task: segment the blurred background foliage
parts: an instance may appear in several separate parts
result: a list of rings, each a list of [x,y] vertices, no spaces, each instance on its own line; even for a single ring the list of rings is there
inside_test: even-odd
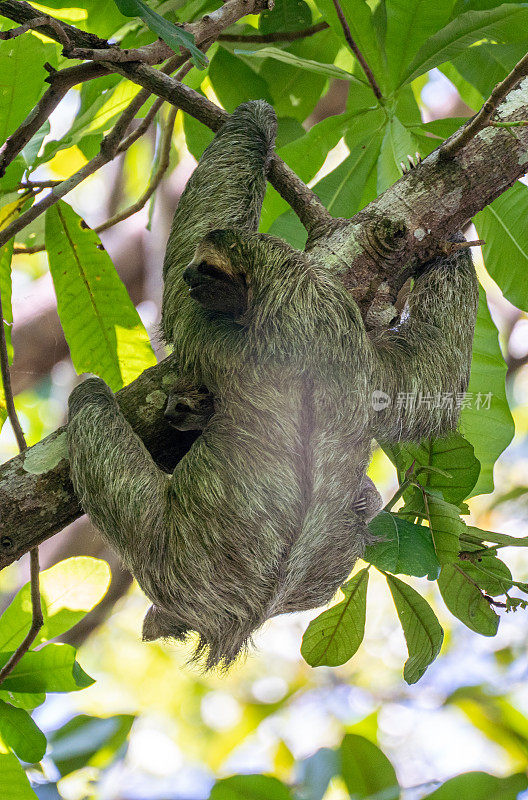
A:
[[[337,667],[310,667],[300,655],[301,636],[317,611],[270,620],[256,636],[256,649],[226,676],[199,673],[185,667],[185,647],[139,641],[140,622],[148,603],[85,518],[42,546],[45,625],[21,674],[13,673],[0,690],[0,796],[9,800],[145,800],[266,800],[421,799],[515,800],[528,787],[528,630],[523,612],[502,614],[497,635],[483,639],[448,613],[433,581],[405,578],[430,602],[445,632],[442,653],[418,684],[409,685],[401,679],[407,648],[384,577],[371,569],[365,640],[353,659]],[[525,53],[528,40],[528,3],[475,0],[438,0],[433,4],[403,0],[348,0],[342,4],[347,21],[384,94],[385,104],[378,104],[347,44],[330,0],[277,0],[274,10],[242,19],[209,48],[207,69],[192,68],[184,81],[229,111],[248,98],[266,98],[279,116],[278,153],[313,187],[334,216],[351,216],[401,176],[400,162],[417,151],[424,157],[481,105],[492,89]],[[157,331],[161,291],[161,262],[173,210],[189,175],[213,134],[198,122],[163,105],[142,137],[25,229],[1,252],[0,277],[17,408],[30,445],[64,423],[67,398],[80,372],[96,371],[116,390],[164,354]],[[528,291],[527,188],[522,180],[476,217],[468,238],[483,237],[487,245],[473,253],[483,287],[470,392],[493,392],[492,408],[464,408],[462,429],[482,463],[478,485],[454,499],[458,505],[470,493],[468,524],[482,530],[528,535]],[[72,89],[2,179],[0,227],[49,189],[36,183],[66,179],[98,152],[101,141],[139,88],[112,74]],[[58,69],[66,64],[59,46],[35,31],[1,44],[0,141],[13,132],[45,90],[44,61]],[[61,20],[133,48],[157,38],[140,16],[123,16],[126,3],[46,1],[44,8]],[[21,639],[30,614],[28,589],[16,590],[28,577],[24,562],[0,572],[0,651],[12,651]],[[272,187],[268,187],[261,227],[302,246],[304,230]],[[147,5],[168,22],[194,21],[220,5],[214,0],[153,0]],[[93,330],[93,314],[73,259],[64,278],[64,240],[73,237],[87,276],[102,282],[96,311],[105,324]],[[384,451],[375,450],[369,473],[388,501],[397,489],[397,473]],[[528,579],[528,553],[510,546],[503,558],[521,584]],[[1,460],[15,456],[17,443],[7,422],[0,437]],[[139,210],[100,232],[101,248],[94,230],[134,204]],[[136,117],[137,126],[152,107],[152,97]],[[19,190],[29,179],[36,188]]]

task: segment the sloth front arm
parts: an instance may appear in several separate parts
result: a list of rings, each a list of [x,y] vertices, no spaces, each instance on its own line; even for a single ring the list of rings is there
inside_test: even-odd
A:
[[[389,398],[377,397],[372,413],[374,437],[382,441],[419,440],[433,436],[443,435],[456,428],[462,396],[468,385],[474,329],[478,304],[478,285],[475,271],[469,250],[462,249],[450,257],[440,257],[424,265],[423,271],[416,279],[409,298],[406,316],[398,327],[372,338],[377,357],[372,389],[382,391]],[[378,408],[384,401],[388,403],[386,407]]]

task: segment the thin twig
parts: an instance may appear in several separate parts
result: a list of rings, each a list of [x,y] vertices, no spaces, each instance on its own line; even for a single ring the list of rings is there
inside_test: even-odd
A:
[[[442,251],[448,255],[463,249],[467,249],[473,247],[482,246],[486,244],[485,240],[479,239],[470,241],[458,242],[444,241],[440,246]]]
[[[450,158],[463,147],[478,133],[490,124],[491,117],[497,110],[498,105],[520,80],[528,74],[528,52],[516,65],[503,81],[496,85],[489,97],[484,103],[480,110],[465,126],[462,130],[440,147],[439,154],[445,158]]]
[[[242,34],[228,33],[222,34],[218,37],[218,41],[250,43],[269,43],[285,41],[290,42],[309,37],[329,28],[328,22],[320,22],[308,28],[295,31],[282,32],[280,31],[263,34]]]
[[[38,546],[30,550],[30,576],[31,590],[32,622],[29,630],[23,640],[0,671],[0,686],[6,678],[13,670],[31,646],[43,624],[43,617],[40,597],[39,576],[39,555]],[[21,453],[28,448],[15,407],[12,389],[7,348],[2,300],[0,292],[0,367],[7,413]]]
[[[9,40],[17,37],[31,30],[43,27],[50,27],[55,31],[58,41],[67,49],[70,45],[70,41],[66,31],[59,21],[54,18],[47,15],[41,15],[30,20],[16,28],[13,28],[6,31],[0,31],[0,40]]]
[[[377,99],[382,101],[383,97],[381,91],[371,70],[365,59],[352,36],[350,29],[345,17],[344,13],[338,0],[333,0],[333,4],[337,14],[340,23],[342,27],[345,39],[347,43],[359,62],[370,85]]]

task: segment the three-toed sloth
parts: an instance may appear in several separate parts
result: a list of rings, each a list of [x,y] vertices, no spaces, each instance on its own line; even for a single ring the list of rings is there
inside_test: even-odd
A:
[[[373,437],[385,441],[415,440],[448,432],[457,425],[457,411],[451,404],[397,403],[396,396],[414,397],[463,392],[467,385],[477,304],[476,276],[468,250],[424,264],[417,274],[404,316],[396,327],[370,337],[356,304],[324,260],[257,231],[276,128],[275,112],[264,101],[241,104],[221,129],[203,155],[178,204],[165,257],[162,329],[181,370],[181,386],[170,396],[167,413],[178,428],[203,428],[202,433],[170,475],[159,469],[122,414],[112,393],[100,379],[89,379],[74,390],[70,398],[69,444],[73,484],[83,507],[119,554],[153,604],[144,619],[143,634],[146,641],[168,636],[183,641],[191,631],[198,634],[195,656],[207,668],[229,666],[264,620],[279,614],[326,605],[350,572],[369,538],[368,522],[380,508],[379,494],[366,474]],[[388,395],[387,404],[371,402],[378,391]]]

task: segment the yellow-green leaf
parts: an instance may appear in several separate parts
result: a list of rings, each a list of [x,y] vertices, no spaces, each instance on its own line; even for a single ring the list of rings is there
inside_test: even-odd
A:
[[[59,316],[75,367],[78,373],[91,372],[103,378],[114,391],[129,383],[156,361],[147,333],[108,255],[104,250],[96,233],[86,228],[80,216],[65,202],[60,201],[46,211],[46,247],[57,298]]]
[[[301,655],[313,667],[322,665],[337,666],[345,663],[355,654],[361,644],[364,634],[366,611],[366,596],[368,581],[368,567],[359,572],[341,587],[345,596],[342,601],[323,612],[310,623],[304,634],[301,647]]]
[[[428,667],[436,658],[441,648],[443,640],[443,631],[433,610],[424,598],[409,585],[392,576],[387,574],[386,577],[405,636],[409,657],[404,666],[404,679],[409,684],[416,683],[422,676]]]

